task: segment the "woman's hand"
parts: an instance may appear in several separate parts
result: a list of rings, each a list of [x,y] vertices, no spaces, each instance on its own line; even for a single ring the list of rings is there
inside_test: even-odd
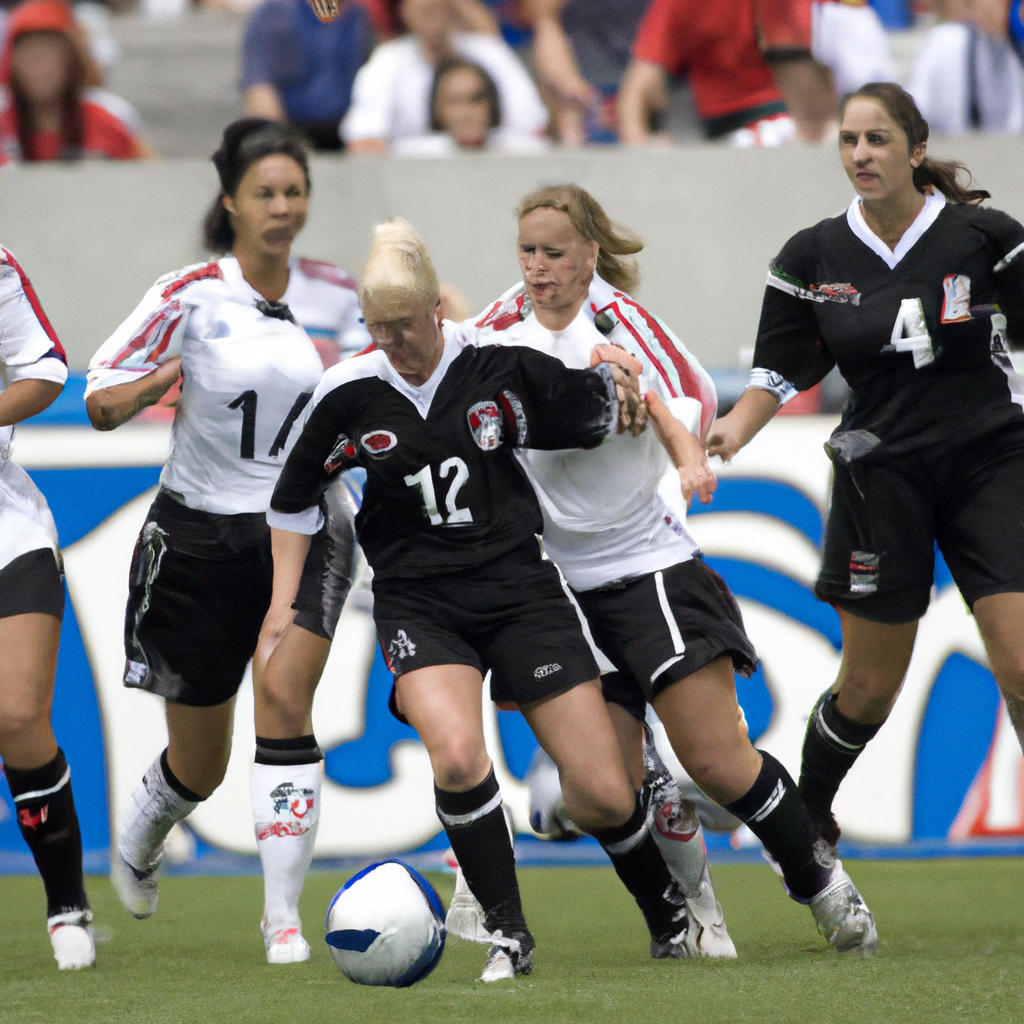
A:
[[[668,407],[654,391],[647,393],[645,400],[649,411],[650,420],[659,439],[665,448],[678,472],[683,495],[688,509],[695,493],[702,504],[709,503],[717,487],[717,478],[709,466],[704,448],[699,438],[674,417]]]
[[[86,405],[90,421],[95,429],[105,431],[114,429],[131,419],[145,408],[155,404],[181,377],[181,356],[173,356],[138,380],[112,386],[94,391],[87,396]]]
[[[708,456],[719,455],[726,463],[761,430],[778,410],[780,404],[772,392],[755,387],[749,387],[727,415],[715,421],[706,442]]]
[[[610,367],[619,403],[619,418],[616,432],[620,434],[628,431],[634,436],[638,436],[646,429],[648,410],[640,394],[639,378],[643,368],[641,363],[620,346],[608,343],[596,345],[591,354],[591,366],[595,367],[602,362],[607,362]]]

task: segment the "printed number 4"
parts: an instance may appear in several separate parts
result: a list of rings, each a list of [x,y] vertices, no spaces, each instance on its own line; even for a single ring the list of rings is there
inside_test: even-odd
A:
[[[915,369],[934,363],[935,355],[932,340],[928,331],[922,304],[919,298],[903,299],[892,332],[890,342],[891,350],[898,352],[912,352]]]
[[[454,469],[455,476],[446,496],[445,503],[448,514],[446,521],[439,511],[430,467],[426,466],[415,474],[407,475],[404,479],[407,486],[419,487],[426,512],[432,525],[455,525],[473,522],[471,510],[467,508],[457,508],[456,503],[458,494],[469,478],[469,472],[466,464],[461,458],[453,457],[444,461],[439,468],[439,474],[442,480],[447,478]]]
[[[258,395],[256,391],[250,390],[240,395],[227,406],[232,410],[242,408],[242,425],[240,445],[240,458],[250,460],[255,459],[255,438]],[[279,454],[287,441],[290,432],[296,420],[312,397],[312,392],[306,392],[299,395],[284,420],[273,442],[268,454],[272,458]]]

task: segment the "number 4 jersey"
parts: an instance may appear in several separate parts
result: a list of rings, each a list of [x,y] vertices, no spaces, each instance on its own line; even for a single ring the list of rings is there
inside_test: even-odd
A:
[[[403,379],[378,349],[329,368],[315,393],[305,427],[283,471],[272,500],[271,526],[311,533],[311,514],[329,478],[342,469],[363,465],[368,476],[356,525],[360,543],[377,578],[451,575],[501,557],[541,533],[542,521],[537,499],[512,450],[518,447],[557,449],[597,446],[608,434],[617,420],[618,405],[608,366],[581,370],[568,369],[557,359],[522,347],[466,346],[459,327],[445,321],[443,358],[427,382],[417,388]]]
[[[171,357],[180,354],[183,384],[173,423],[171,451],[160,482],[193,509],[221,514],[265,512],[278,475],[298,432],[296,424],[323,372],[320,357],[305,331],[294,323],[285,304],[268,304],[244,279],[236,260],[227,258],[166,275],[153,286],[133,313],[98,351],[90,364],[87,393],[138,379]]]
[[[858,454],[897,455],[953,439],[966,442],[1023,421],[1024,387],[1008,361],[1007,338],[1024,345],[1024,226],[1002,212],[973,205],[951,204],[939,194],[928,196],[921,212],[892,252],[867,226],[857,199],[845,215],[824,221],[791,237],[770,267],[755,351],[752,384],[784,395],[786,380],[804,391],[837,365],[851,389],[841,428]]]

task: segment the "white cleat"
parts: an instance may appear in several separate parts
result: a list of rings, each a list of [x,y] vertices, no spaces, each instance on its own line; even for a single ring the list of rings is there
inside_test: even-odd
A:
[[[93,917],[91,910],[78,910],[49,918],[47,924],[55,959],[60,970],[75,970],[95,966],[95,943],[91,924]]]
[[[488,961],[478,981],[486,983],[502,980],[508,980],[515,977],[515,969],[510,955],[507,950],[499,946],[493,946],[490,951]]]
[[[302,935],[300,928],[295,926],[278,928],[274,928],[263,922],[261,928],[265,945],[268,964],[285,964],[302,962],[310,960],[310,947]]]
[[[875,955],[877,944],[877,932],[873,917],[851,879],[843,869],[841,863],[837,859],[830,884],[808,902],[820,932],[825,936],[829,944],[841,953],[856,953],[865,958]]]
[[[721,905],[713,899],[713,893],[710,901],[703,902],[713,902],[713,908],[701,905],[702,899],[686,899],[687,914],[689,921],[684,940],[691,956],[695,957],[733,959],[737,958],[737,951],[727,929]]]
[[[528,942],[529,948],[524,951],[524,942],[514,937],[504,938],[500,929],[493,933],[493,937],[496,941],[489,951],[489,958],[479,980],[486,983],[512,979],[518,975],[528,975],[532,973],[533,957],[533,939],[528,933],[523,933]]]
[[[111,859],[110,881],[121,902],[131,915],[139,919],[144,919],[150,916],[156,911],[158,903],[158,876],[159,864],[146,874],[142,874],[130,865],[119,852],[115,851]]]

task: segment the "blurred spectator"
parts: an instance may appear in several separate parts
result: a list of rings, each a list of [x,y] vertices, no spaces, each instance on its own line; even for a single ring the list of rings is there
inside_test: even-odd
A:
[[[954,134],[975,130],[997,133],[1024,134],[1024,57],[1015,47],[1011,29],[1011,0],[950,0],[944,4],[944,14],[952,20],[934,27],[926,34],[916,58],[909,89],[933,133]]]
[[[461,151],[488,150],[511,153],[534,153],[546,151],[549,143],[536,135],[517,132],[504,126],[497,88],[493,80],[483,68],[472,62],[456,57],[443,62],[436,71],[430,97],[430,134],[399,139],[392,145],[392,153],[409,156],[434,156],[449,155]]]
[[[722,139],[737,145],[777,145],[795,138],[796,130],[770,70],[761,55],[755,29],[754,0],[653,0],[641,23],[633,48],[633,59],[623,79],[618,102],[619,131],[622,141],[633,146],[648,142],[657,129],[657,119],[666,102],[666,77],[686,73],[696,109],[707,139]]]
[[[512,50],[495,34],[462,31],[458,26],[464,0],[402,0],[400,12],[409,34],[379,46],[356,77],[351,108],[342,123],[341,134],[352,152],[381,153],[398,140],[430,133],[430,99],[435,70],[446,60],[456,55],[483,67],[496,84],[504,126],[511,132],[527,135],[543,133],[547,124],[548,114],[527,72]]]
[[[534,31],[533,56],[543,92],[554,112],[555,133],[561,145],[576,146],[585,143],[612,143],[617,141],[615,108],[620,81],[630,62],[630,49],[650,0],[526,0],[526,8],[532,19]]]
[[[349,108],[355,76],[370,54],[372,43],[370,19],[365,6],[352,0],[342,0],[340,15],[331,23],[321,23],[306,0],[266,0],[252,13],[243,38],[241,84],[246,115],[293,123],[318,149],[335,150],[342,148],[337,125]]]
[[[153,155],[151,150],[110,108],[134,111],[126,102],[94,88],[101,80],[69,6],[59,0],[29,0],[12,11],[6,27],[6,37],[0,67],[0,79],[4,87],[3,108],[0,118],[0,163],[94,157],[134,159]]]
[[[817,141],[833,133],[838,108],[838,98],[872,81],[891,81],[894,76],[894,66],[886,33],[876,12],[865,0],[755,0],[755,18],[763,56],[771,68],[802,139]]]

